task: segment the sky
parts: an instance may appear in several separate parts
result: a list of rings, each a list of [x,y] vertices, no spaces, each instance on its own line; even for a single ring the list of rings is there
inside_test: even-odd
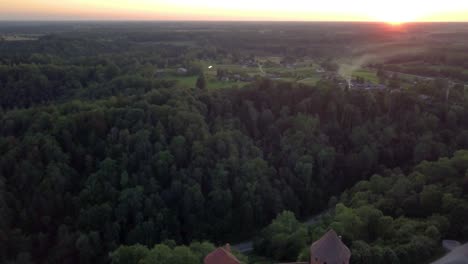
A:
[[[159,20],[232,20],[299,21],[377,21],[392,22],[429,21],[468,21],[468,0],[335,0],[227,0],[87,0],[0,0],[0,20]]]

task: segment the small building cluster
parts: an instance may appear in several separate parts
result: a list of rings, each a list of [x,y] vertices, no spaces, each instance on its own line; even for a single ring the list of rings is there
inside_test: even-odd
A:
[[[384,90],[388,87],[387,86],[383,84],[376,84],[372,82],[365,80],[364,78],[356,77],[356,79],[351,80],[351,77],[347,80],[341,76],[333,72],[328,72],[322,75],[322,79],[325,80],[333,82],[338,84],[340,87],[347,88],[354,90]]]
[[[240,64],[241,64],[243,68],[253,67],[257,67],[258,65],[257,61],[254,59],[245,59],[240,62]]]
[[[218,69],[217,72],[217,79],[220,81],[226,82],[233,81],[238,82],[240,81],[245,82],[249,82],[254,80],[255,79],[247,74],[234,73],[226,70],[220,69]]]
[[[382,90],[386,89],[386,86],[382,84],[375,84],[371,82],[360,82],[352,81],[349,88],[351,89],[368,90]]]
[[[185,68],[178,68],[176,72],[178,73],[176,74],[182,75],[186,75],[188,72],[189,71]]]
[[[290,264],[349,264],[351,253],[347,246],[343,243],[341,239],[334,230],[329,230],[324,236],[312,244],[310,248],[310,258],[309,262],[301,262],[287,263]],[[240,264],[240,261],[231,253],[231,249],[229,243],[223,247],[218,248],[206,256],[204,260],[204,264]]]

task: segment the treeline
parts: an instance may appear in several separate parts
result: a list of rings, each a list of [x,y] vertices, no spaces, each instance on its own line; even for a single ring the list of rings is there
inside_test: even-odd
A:
[[[87,66],[75,65],[69,66],[49,64],[23,64],[11,66],[4,66],[0,65],[0,107],[4,109],[21,108],[27,108],[33,106],[77,99],[95,99],[107,97],[114,95],[130,95],[143,94],[153,89],[164,87],[172,87],[175,83],[174,81],[152,78],[152,69],[149,69],[150,73],[146,74],[138,73],[132,73],[128,70],[122,73],[122,69],[112,62],[103,60],[92,66]],[[136,67],[137,71],[141,68]]]
[[[156,263],[161,264],[198,264],[202,263],[205,256],[215,250],[215,246],[208,242],[193,242],[186,246],[177,246],[175,242],[171,240],[167,240],[160,244],[157,244],[150,248],[141,245],[121,246],[116,250],[110,254],[111,264],[152,264]],[[246,264],[248,263],[248,258],[235,251],[231,251],[234,255],[241,263]]]
[[[411,66],[388,65],[383,68],[386,70],[403,73],[411,74],[425,77],[436,78],[446,78],[460,82],[468,82],[468,74],[464,68],[459,68],[443,66],[438,67],[434,66],[435,67],[421,65]]]
[[[467,48],[455,45],[446,38],[439,38],[438,41],[442,43],[446,43],[443,48],[438,46],[442,44],[435,45],[433,44],[427,47],[428,51],[416,52],[413,54],[395,55],[385,61],[385,64],[382,65],[386,70],[434,78],[446,78],[464,83],[468,82],[468,74],[466,70],[468,67],[468,57],[466,54]],[[458,41],[466,42],[466,37],[462,36]]]
[[[279,261],[292,260],[296,259],[306,261],[309,257],[309,247],[312,242],[320,238],[329,228],[333,228],[350,248],[352,252],[351,263],[383,263],[394,264],[425,263],[441,252],[441,239],[458,239],[464,242],[468,237],[468,227],[465,221],[468,217],[468,150],[457,151],[452,158],[442,158],[434,162],[422,162],[406,175],[399,170],[387,170],[381,175],[374,175],[368,180],[360,181],[353,187],[342,194],[339,200],[331,199],[332,204],[338,203],[332,212],[324,216],[320,222],[311,226],[300,224],[291,212],[285,212],[280,215],[267,227],[261,232],[255,243],[255,249],[258,254],[269,256]]]

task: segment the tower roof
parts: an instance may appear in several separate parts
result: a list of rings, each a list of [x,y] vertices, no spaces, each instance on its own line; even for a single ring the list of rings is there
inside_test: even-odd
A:
[[[351,256],[351,253],[347,246],[343,243],[334,230],[329,230],[324,236],[312,244],[310,248],[310,254],[312,258],[318,258],[321,262],[334,263],[348,263]]]

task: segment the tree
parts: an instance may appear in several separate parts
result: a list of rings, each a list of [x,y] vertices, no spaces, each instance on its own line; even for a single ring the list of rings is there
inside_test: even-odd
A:
[[[196,87],[200,89],[206,89],[206,80],[204,75],[202,73],[197,79],[196,83]]]
[[[173,249],[173,253],[171,258],[170,259],[170,263],[175,264],[196,264],[200,263],[200,261],[197,257],[188,247],[184,246],[178,246]]]
[[[261,254],[272,257],[277,260],[282,261],[287,260],[296,259],[303,248],[306,244],[307,238],[307,229],[297,220],[292,212],[286,211],[277,216],[277,217],[269,226],[262,230],[261,234],[254,242],[254,247],[255,251]]]
[[[422,208],[424,209],[427,214],[432,214],[432,213],[440,211],[442,204],[442,198],[443,194],[442,193],[438,187],[434,185],[426,185],[420,195],[420,200]]]
[[[156,244],[149,252],[138,264],[152,264],[156,263],[161,264],[170,264],[170,259],[173,253],[171,248],[169,246],[162,244]]]
[[[148,255],[149,251],[145,246],[140,245],[136,244],[138,245],[128,246],[121,246],[116,250],[110,254],[110,259],[111,257],[112,264],[137,264]]]
[[[377,71],[377,77],[379,78],[379,82],[381,83],[385,83],[388,77],[387,76],[386,72],[380,67],[379,68]]]

